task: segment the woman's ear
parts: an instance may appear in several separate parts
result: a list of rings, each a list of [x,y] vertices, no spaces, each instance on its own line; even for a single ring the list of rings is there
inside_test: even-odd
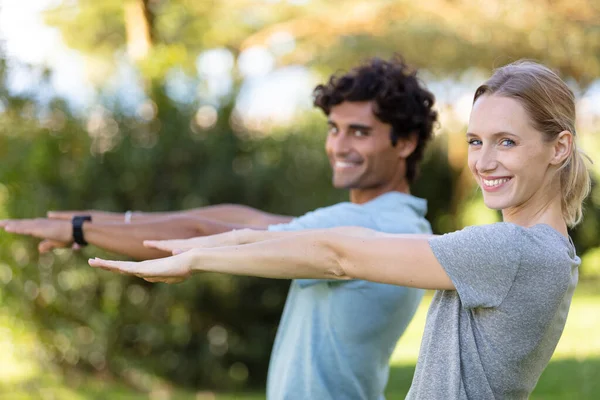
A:
[[[560,165],[568,158],[572,151],[573,143],[573,134],[566,130],[559,133],[557,137],[553,146],[554,153],[550,163],[553,165]]]
[[[400,138],[398,140],[395,147],[398,156],[405,159],[409,157],[413,153],[417,146],[418,140],[418,135],[415,133],[411,133],[408,137]]]

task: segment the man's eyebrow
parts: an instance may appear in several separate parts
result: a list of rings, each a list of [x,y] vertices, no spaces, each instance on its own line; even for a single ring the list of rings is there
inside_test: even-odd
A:
[[[370,130],[374,129],[371,126],[359,124],[349,124],[349,128],[353,129],[370,131]]]
[[[374,128],[371,126],[358,123],[350,123],[348,126],[349,129],[370,131]],[[336,122],[330,119],[327,121],[328,125],[337,127],[338,126]]]

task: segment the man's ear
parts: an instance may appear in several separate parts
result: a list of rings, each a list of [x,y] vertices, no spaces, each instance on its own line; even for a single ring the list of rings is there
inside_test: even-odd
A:
[[[573,141],[573,134],[568,131],[561,131],[558,135],[554,142],[553,147],[553,155],[550,162],[553,165],[560,165],[568,158],[572,151]]]
[[[418,140],[418,136],[416,132],[414,132],[405,137],[401,137],[397,139],[397,142],[395,147],[398,157],[406,159],[414,152],[417,146]]]

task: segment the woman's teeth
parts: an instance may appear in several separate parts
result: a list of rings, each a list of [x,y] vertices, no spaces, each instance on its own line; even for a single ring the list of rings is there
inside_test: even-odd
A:
[[[503,179],[498,179],[490,180],[482,179],[485,185],[489,187],[493,187],[498,186],[509,181],[511,179],[509,178],[501,178]]]

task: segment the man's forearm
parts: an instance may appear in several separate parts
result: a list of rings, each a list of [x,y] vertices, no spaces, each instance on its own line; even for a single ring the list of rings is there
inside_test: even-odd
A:
[[[133,220],[145,221],[149,219],[153,219],[166,217],[193,216],[207,218],[212,220],[235,224],[251,225],[265,229],[270,225],[290,222],[294,217],[273,214],[261,211],[245,205],[229,204],[215,205],[186,210],[170,212],[138,213],[134,213]]]
[[[232,204],[223,204],[219,205],[209,206],[186,210],[162,212],[133,212],[130,216],[130,222],[149,222],[163,219],[169,217],[200,217],[222,222],[234,224],[250,225],[264,229],[270,225],[290,222],[293,217],[268,213],[252,208],[248,206]],[[125,214],[108,215],[107,222],[125,222]]]
[[[161,212],[146,212],[136,211],[124,213],[118,213],[94,210],[66,211],[49,211],[47,215],[52,219],[71,220],[74,215],[91,215],[94,222],[109,223],[130,223],[149,222],[161,220],[167,218],[190,217],[200,217],[222,222],[226,223],[248,225],[265,229],[270,225],[290,222],[293,217],[267,213],[249,206],[232,204],[222,204],[186,210]]]
[[[225,223],[204,218],[185,216],[165,217],[148,222],[120,223],[84,223],[83,228],[85,240],[90,244],[113,252],[129,256],[138,259],[150,259],[168,256],[169,253],[144,247],[143,240],[150,240],[182,239],[226,232],[235,229],[248,228],[248,226]]]

